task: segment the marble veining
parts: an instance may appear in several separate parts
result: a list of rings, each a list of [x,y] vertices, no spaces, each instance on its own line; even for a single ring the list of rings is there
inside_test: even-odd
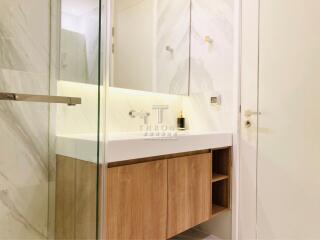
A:
[[[48,41],[47,37],[49,20],[50,16],[49,11],[49,1],[31,0],[26,3],[25,1],[13,0],[2,0],[0,12],[1,12],[0,37],[1,41],[0,50],[0,67],[13,70],[26,71],[36,73],[43,73],[47,69],[49,61],[48,55]],[[36,9],[40,9],[36,15],[33,7],[36,6]]]
[[[189,66],[190,21],[190,0],[183,0],[177,1],[163,0],[161,1],[157,1],[156,10],[157,15],[156,18],[156,63],[155,72],[156,70],[155,88],[157,92],[186,95],[188,92]],[[168,47],[171,48],[171,52],[165,49]]]
[[[47,235],[48,203],[48,124],[49,109],[47,104],[1,101],[0,106],[0,225],[0,239],[45,239]],[[0,5],[0,92],[13,92],[39,94],[47,95],[49,91],[49,60],[50,26],[50,0],[1,0]]]
[[[184,101],[184,107],[187,116],[193,116],[189,118],[189,127],[193,129],[208,130],[230,130],[232,126],[233,92],[233,82],[234,66],[233,51],[234,47],[233,34],[233,2],[229,0],[192,0],[192,13],[191,36],[190,97]],[[222,106],[214,106],[210,104],[210,97],[219,93],[222,97]],[[212,39],[212,44],[205,42],[206,35]]]

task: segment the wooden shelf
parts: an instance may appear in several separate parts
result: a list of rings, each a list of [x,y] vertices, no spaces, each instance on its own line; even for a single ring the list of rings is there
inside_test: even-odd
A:
[[[226,175],[218,174],[214,173],[212,178],[212,182],[216,182],[224,180],[229,178],[228,175]]]
[[[228,210],[228,208],[221,206],[213,204],[212,207],[212,217],[215,216],[220,213],[224,211]]]
[[[219,214],[224,212],[230,208],[230,195],[231,165],[231,148],[227,148],[225,149],[218,149],[212,151],[212,196],[211,194],[212,200],[212,213],[211,217],[215,217]]]

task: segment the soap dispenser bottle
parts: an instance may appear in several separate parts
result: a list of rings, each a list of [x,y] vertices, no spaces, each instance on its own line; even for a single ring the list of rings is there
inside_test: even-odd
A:
[[[177,129],[180,130],[186,130],[185,123],[185,119],[183,115],[183,113],[181,110],[180,114],[177,119]]]

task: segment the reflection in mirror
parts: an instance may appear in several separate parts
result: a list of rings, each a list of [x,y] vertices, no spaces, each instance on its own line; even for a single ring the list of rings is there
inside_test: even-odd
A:
[[[190,26],[190,0],[113,0],[113,44],[112,79],[110,85],[116,87],[155,92],[186,95],[188,94],[189,86]]]
[[[61,21],[60,54],[60,80],[84,83],[97,84],[98,82],[97,72],[98,60],[99,20],[99,0],[61,0]]]

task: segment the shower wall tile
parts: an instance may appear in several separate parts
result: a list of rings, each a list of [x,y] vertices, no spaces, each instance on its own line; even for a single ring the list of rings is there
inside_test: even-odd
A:
[[[0,106],[0,225],[0,239],[45,239],[47,234],[48,190],[48,120],[49,109],[47,104],[1,101]],[[50,0],[1,0],[0,5],[0,92],[13,92],[39,94],[47,95],[49,91],[49,60],[50,26]]]
[[[22,0],[1,0],[0,17],[0,36],[1,40],[0,55],[0,67],[6,69],[17,70],[38,73],[47,73],[49,61],[48,54],[49,47],[48,42],[49,20],[50,15],[49,8],[49,0],[30,0],[26,1]]]

